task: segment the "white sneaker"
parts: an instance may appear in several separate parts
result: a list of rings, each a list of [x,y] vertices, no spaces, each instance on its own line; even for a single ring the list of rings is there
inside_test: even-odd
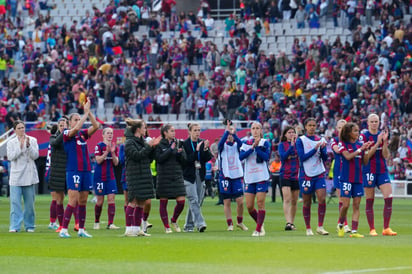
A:
[[[310,228],[306,230],[306,235],[309,236],[313,236],[314,235],[312,229],[311,230]]]
[[[59,237],[62,238],[71,238],[71,235],[66,231],[62,231],[59,233]]]
[[[32,228],[28,228],[27,230],[26,228],[26,232],[30,233],[34,233],[36,231]]]
[[[316,234],[323,235],[329,235],[329,234],[323,227],[322,225],[322,227],[318,227],[316,231],[318,233]]]
[[[136,237],[137,235],[131,227],[126,227],[126,230],[124,236],[129,237]]]
[[[244,231],[248,231],[248,227],[245,227],[247,226],[243,223],[239,223],[238,222],[237,227]],[[262,228],[263,230],[263,227]]]
[[[89,234],[84,230],[80,231],[82,230],[79,230],[78,235],[78,237],[83,238],[92,238],[93,236]]]
[[[121,228],[119,227],[112,223],[112,224],[109,225],[105,228],[111,230],[117,230]]]
[[[171,226],[173,227],[176,232],[180,233],[181,231],[181,229],[177,223],[175,223],[171,222]]]
[[[227,231],[233,231],[234,229],[233,225],[229,225],[227,229]]]
[[[142,230],[141,230],[137,233],[137,237],[138,236],[150,237],[152,235],[147,233],[146,233]]]
[[[165,228],[165,232],[166,234],[170,234],[174,232],[172,230],[169,226],[169,228]]]
[[[352,232],[350,227],[347,225],[346,225],[342,228],[344,228],[345,233],[351,233]]]
[[[55,230],[60,226],[56,225],[58,224],[54,222],[55,223],[51,223],[48,225],[48,229]]]
[[[261,229],[260,236],[265,236],[265,231],[262,225]]]
[[[99,230],[100,228],[100,223],[94,223],[93,229],[95,230]]]
[[[260,236],[261,233],[257,231],[255,231],[252,233],[252,237],[260,237],[261,235]]]

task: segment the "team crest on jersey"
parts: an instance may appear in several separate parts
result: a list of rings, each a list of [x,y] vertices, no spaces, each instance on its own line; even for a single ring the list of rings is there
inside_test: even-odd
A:
[[[372,181],[368,181],[368,185],[372,185]]]
[[[345,191],[345,195],[348,195],[349,193],[349,191]]]
[[[99,189],[99,193],[102,193],[102,191],[103,190]]]
[[[308,191],[308,188],[306,187],[305,186],[304,191]]]
[[[78,184],[75,184],[75,188],[78,188]]]

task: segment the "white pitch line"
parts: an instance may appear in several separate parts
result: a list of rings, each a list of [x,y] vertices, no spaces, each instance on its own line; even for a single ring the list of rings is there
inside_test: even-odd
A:
[[[343,274],[360,273],[379,272],[388,271],[405,270],[412,269],[412,266],[403,266],[401,267],[383,268],[366,269],[350,270],[341,271],[331,272],[325,272],[322,274]]]

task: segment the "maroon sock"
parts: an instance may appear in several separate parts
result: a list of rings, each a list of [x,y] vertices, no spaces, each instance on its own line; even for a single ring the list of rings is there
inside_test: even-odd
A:
[[[84,205],[79,205],[78,208],[79,227],[79,229],[84,229],[85,222],[86,216],[86,206]]]
[[[183,210],[184,209],[185,201],[186,200],[179,200],[181,201],[176,201],[177,203],[174,209],[173,217],[171,218],[171,222],[176,223],[178,218]]]
[[[71,205],[68,204],[65,211],[64,210],[63,227],[65,229],[67,229],[70,222],[71,216],[73,213],[73,212],[76,208],[71,206]]]
[[[305,223],[307,229],[310,229],[311,228],[310,224],[311,216],[311,207],[309,207],[303,206],[303,215]]]
[[[257,221],[256,231],[261,232],[261,230],[265,217],[265,212],[267,211],[263,210],[259,210],[258,212]]]
[[[100,218],[102,210],[102,206],[98,206],[96,203],[95,208],[95,223],[99,223],[100,222]]]
[[[110,203],[109,205],[108,203],[108,225],[112,224],[114,219],[115,213],[115,205],[114,203]]]
[[[56,207],[57,203],[56,200],[52,200],[51,204],[50,205],[50,222],[53,223],[56,221],[57,211],[56,213],[57,209]]]
[[[149,216],[149,212],[145,213],[147,212],[143,212],[143,221],[147,221]]]
[[[168,221],[168,215],[167,208],[168,200],[166,199],[161,199],[160,202],[159,210],[161,219],[165,228],[170,228]]]
[[[233,222],[231,218],[230,218],[226,220],[227,222],[228,227],[229,226],[233,225]]]
[[[126,223],[127,222],[127,218],[128,214],[127,216],[127,210],[128,206],[126,205],[124,205],[124,210]]]
[[[374,224],[374,213],[373,209],[374,199],[367,199],[366,202],[366,213],[367,219],[370,229],[370,230],[375,229]]]
[[[393,198],[391,197],[389,198],[385,198],[384,201],[385,202],[384,205],[383,218],[384,216],[384,229],[388,228],[389,226],[390,221],[392,212],[392,204]]]
[[[357,231],[358,230],[358,226],[359,222],[357,221],[352,220],[352,231]]]
[[[322,204],[319,203],[318,206],[318,226],[321,227],[323,226],[325,214],[326,212],[326,203]]]
[[[243,223],[243,217],[237,216],[237,223],[239,224]]]
[[[249,211],[250,216],[253,218],[256,223],[257,223],[258,215],[258,211],[257,213],[256,209],[251,210],[253,211]]]
[[[343,226],[346,219],[346,215],[345,217],[340,217],[339,220],[339,224]]]
[[[73,215],[75,219],[75,224],[79,224],[79,219],[78,208],[78,204],[73,211]]]
[[[135,226],[140,226],[141,224],[143,212],[143,207],[136,206],[138,207],[135,208],[134,217]]]
[[[59,222],[59,225],[62,226],[63,224],[64,209],[63,204],[57,204],[57,218]]]
[[[347,221],[347,216],[344,217],[344,222],[341,224],[344,224],[346,226],[348,224]],[[339,202],[339,213],[340,215],[340,211],[343,205],[343,203],[341,202]],[[341,223],[339,218],[338,223]]]
[[[126,226],[130,227],[131,226],[133,225],[134,221],[134,214],[135,208],[128,206],[127,205],[126,212]]]

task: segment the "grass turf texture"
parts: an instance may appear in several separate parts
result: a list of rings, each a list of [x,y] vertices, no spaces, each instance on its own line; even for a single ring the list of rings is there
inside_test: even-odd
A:
[[[94,204],[88,203],[87,210],[86,230],[93,235],[92,239],[79,239],[73,229],[73,217],[70,226],[71,239],[59,239],[57,233],[48,229],[50,195],[38,195],[36,199],[36,233],[8,233],[9,217],[9,200],[0,196],[0,273],[168,273],[354,273],[411,273],[412,222],[410,207],[412,200],[394,199],[391,227],[399,234],[395,237],[381,237],[383,199],[375,200],[375,223],[379,237],[368,237],[368,227],[364,211],[364,201],[362,201],[359,232],[366,236],[362,239],[351,239],[347,233],[344,238],[338,238],[336,232],[337,202],[328,204],[324,227],[330,232],[330,236],[319,236],[307,237],[301,212],[302,204],[298,203],[298,210],[296,220],[297,231],[283,231],[285,224],[281,202],[266,204],[265,237],[250,237],[256,225],[245,211],[244,222],[250,229],[246,232],[236,229],[232,232],[226,231],[226,223],[222,206],[215,206],[216,199],[206,198],[203,208],[203,213],[208,225],[206,233],[179,233],[165,234],[158,212],[158,201],[153,199],[151,215],[148,220],[154,225],[149,231],[153,237],[126,238],[122,236],[124,229],[123,196],[117,194],[115,224],[122,226],[120,230],[105,230],[107,219],[107,203],[103,208],[100,230],[93,230],[94,214]],[[312,227],[315,233],[317,222],[317,204],[312,209]],[[182,228],[187,208],[187,203],[178,223]],[[175,201],[168,201],[169,216],[171,216]],[[235,214],[235,203],[232,203],[232,214]],[[236,215],[232,217],[236,223]]]

